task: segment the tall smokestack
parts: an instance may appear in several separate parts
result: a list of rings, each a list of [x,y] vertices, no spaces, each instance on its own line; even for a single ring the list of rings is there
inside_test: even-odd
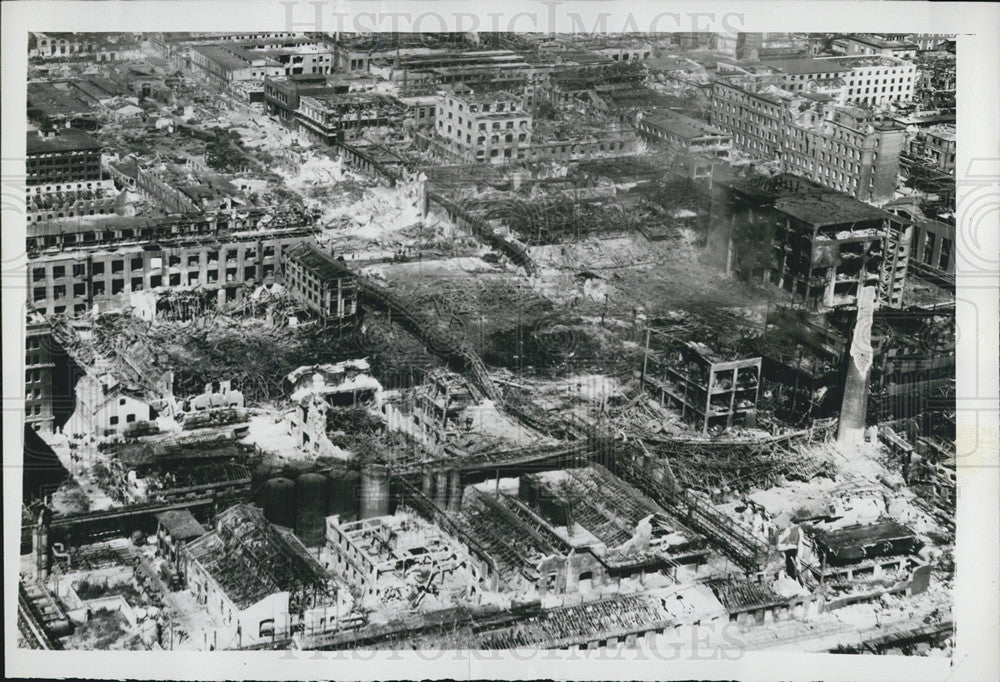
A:
[[[875,306],[875,287],[863,287],[858,296],[858,314],[851,345],[851,361],[848,365],[836,442],[841,445],[857,445],[863,441],[867,409],[868,385],[873,358],[873,351],[871,343],[871,331]]]

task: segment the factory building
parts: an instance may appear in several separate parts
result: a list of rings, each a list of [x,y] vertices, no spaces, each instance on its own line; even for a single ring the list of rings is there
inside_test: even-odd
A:
[[[934,42],[929,40],[914,41],[901,37],[894,39],[887,36],[868,34],[854,34],[841,39],[844,43],[845,53],[849,55],[877,55],[911,59],[915,57],[918,50],[927,48],[921,46]]]
[[[923,161],[927,166],[943,172],[954,172],[956,155],[956,132],[954,124],[941,124],[919,131],[910,143],[909,154]]]
[[[741,358],[723,357],[702,343],[679,340],[659,330],[650,330],[651,337],[643,362],[643,383],[647,385],[664,405],[670,405],[702,432],[719,429],[727,429],[735,425],[754,425],[761,373],[761,357]]]
[[[313,230],[300,226],[281,226],[271,223],[266,231],[255,227],[260,217],[250,215],[230,225],[228,216],[157,220],[119,217],[65,224],[43,223],[29,226],[28,252],[31,259],[28,273],[29,301],[36,310],[49,314],[81,315],[95,307],[104,309],[128,306],[134,293],[163,288],[198,290],[209,300],[224,302],[241,300],[248,285],[272,282],[279,278],[282,250],[308,237]]]
[[[394,516],[384,516],[343,523],[335,516],[327,517],[326,537],[335,554],[333,570],[342,576],[362,594],[383,601],[404,598],[415,608],[430,593],[455,593],[466,598],[474,597],[480,590],[488,570],[484,562],[476,558],[460,543],[414,514],[399,510]]]
[[[264,99],[269,113],[292,127],[297,125],[296,113],[302,97],[307,96],[340,95],[369,92],[375,87],[375,80],[362,76],[355,76],[348,74],[304,74],[278,78],[264,78]]]
[[[956,227],[939,221],[931,220],[923,220],[914,222],[913,231],[911,257],[913,261],[929,268],[954,275],[955,267]]]
[[[256,54],[237,45],[198,45],[190,48],[191,63],[199,69],[201,73],[218,87],[225,88],[242,81],[262,80],[266,77],[276,77],[284,75],[285,70],[278,62],[260,54]]]
[[[224,625],[220,630],[230,641],[217,642],[219,648],[233,648],[292,634],[294,627],[313,634],[335,628],[342,609],[338,586],[331,576],[291,531],[269,523],[259,509],[248,505],[235,505],[218,516],[213,530],[183,547],[188,578],[188,588],[213,617]]]
[[[824,84],[841,88],[841,101],[851,104],[872,106],[908,102],[913,99],[915,83],[918,77],[917,68],[913,62],[889,56],[867,56],[863,57],[827,57],[803,59],[769,60],[766,65],[783,73],[783,87],[793,92],[808,92]]]
[[[327,144],[333,144],[361,137],[366,130],[376,128],[401,127],[405,112],[405,106],[394,97],[370,93],[323,94],[300,96],[296,118],[298,126],[311,138]]]
[[[459,509],[450,513],[469,536],[474,538],[492,558],[500,580],[511,586],[537,592],[563,594],[616,588],[629,579],[651,586],[666,580],[672,566],[696,561],[704,555],[703,543],[686,529],[668,519],[657,504],[595,462],[586,467],[542,472],[464,488]]]
[[[827,187],[853,196],[863,201],[877,201],[891,198],[895,189],[905,133],[899,125],[877,119],[869,112],[857,108],[837,106],[829,97],[820,95],[796,95],[767,83],[766,79],[735,75],[718,78],[713,85],[712,104],[712,123],[732,134],[735,148],[766,161],[775,161],[785,171],[806,177]]]

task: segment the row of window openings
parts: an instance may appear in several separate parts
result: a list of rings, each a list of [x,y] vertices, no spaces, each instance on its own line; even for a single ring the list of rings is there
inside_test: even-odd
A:
[[[41,214],[36,217],[36,222],[43,220],[51,220],[55,218],[72,217],[91,215],[95,215],[95,210],[92,209],[87,212],[79,211],[81,212],[69,211],[68,214],[63,212],[59,212],[55,214],[49,213],[43,217]],[[113,210],[111,206],[107,206],[105,210],[101,211],[101,215],[112,213]],[[32,222],[32,217],[30,214],[27,218],[26,222]]]
[[[66,191],[71,191],[82,190],[84,187],[84,183],[81,182],[73,184],[66,184]],[[62,184],[56,184],[53,191],[62,192]],[[85,183],[87,189],[94,189],[92,181]],[[37,187],[33,190],[36,195],[40,194],[41,187]]]
[[[514,129],[515,125],[515,121],[507,121],[505,125],[502,128],[500,122],[493,122],[491,128],[493,130],[510,129]],[[487,130],[486,123],[479,123],[478,130],[483,131]],[[465,122],[466,128],[471,129],[472,127],[472,121],[470,120]],[[460,127],[463,123],[463,119],[459,116],[458,123]],[[443,127],[444,123],[443,121],[438,121],[438,126],[439,128]],[[448,124],[448,132],[452,132],[452,126]],[[449,119],[451,119],[451,113],[449,113]]]
[[[91,268],[91,275],[98,276],[105,274],[105,262],[93,262]],[[43,281],[46,277],[46,271],[44,267],[37,267],[32,270],[33,281]],[[53,266],[51,276],[54,280],[67,276],[65,266]],[[132,258],[129,263],[131,271],[138,271],[143,270],[144,262],[142,258]],[[119,273],[124,272],[125,260],[116,260],[111,262],[111,273]],[[74,277],[84,276],[86,272],[85,264],[74,264],[72,272]],[[201,265],[200,255],[188,255],[187,260],[187,267],[193,267]],[[168,259],[168,267],[180,266],[182,262],[181,256],[171,255]],[[207,264],[214,264],[218,262],[218,252],[208,252],[207,257]],[[264,247],[263,254],[264,258],[274,257],[274,246]],[[225,262],[228,263],[237,259],[237,252],[231,251],[225,254]],[[244,260],[251,260],[257,255],[255,250],[249,249],[244,252]]]
[[[924,264],[934,266],[934,250],[937,237],[934,233],[926,232],[923,240],[922,261]],[[942,238],[940,252],[936,266],[942,270],[947,270],[949,265],[952,248],[952,241],[947,238]],[[913,246],[915,251],[917,246],[920,242],[914,239]]]
[[[556,146],[548,147],[543,147],[538,150],[539,153],[555,154],[560,153],[567,153],[568,149],[565,144],[561,148]],[[599,144],[600,151],[615,151],[615,143]],[[490,155],[493,159],[499,156],[499,150],[495,148],[490,150]],[[512,158],[512,149],[504,149],[504,158]],[[480,149],[476,151],[476,157],[485,157],[485,151]],[[521,159],[525,158],[525,154],[523,150],[517,151],[517,158]],[[617,150],[623,150],[626,144],[621,142],[617,144]],[[572,149],[568,153],[581,153],[580,149]]]
[[[846,145],[842,145],[838,143],[829,143],[837,154],[845,154],[852,158],[859,159],[862,157],[862,152],[857,149],[851,149]],[[737,127],[740,122],[737,118],[724,115],[720,115],[721,123],[732,128]],[[802,140],[806,139],[806,133],[803,131],[794,131],[792,137]],[[771,141],[777,141],[777,136],[773,133],[762,133],[764,138]],[[875,139],[876,145],[878,147],[878,139]],[[736,137],[742,139],[738,133]],[[805,151],[799,147],[798,151]],[[832,159],[832,154],[827,155]]]
[[[504,137],[504,141],[509,143],[513,141],[513,134],[508,134]],[[484,136],[479,136],[477,139],[477,143],[481,144],[485,143],[487,138]],[[526,134],[522,133],[518,135],[518,141],[526,141]],[[499,136],[493,135],[491,141],[495,143],[499,141]],[[471,134],[466,134],[466,143],[471,143]],[[451,133],[451,126],[448,126],[448,132]]]
[[[111,295],[125,292],[125,279],[115,279],[111,281]],[[107,292],[106,283],[102,281],[93,282],[92,296],[102,296]],[[62,285],[53,286],[53,299],[58,300],[66,298],[66,287]],[[36,287],[33,291],[33,300],[37,302],[47,298],[47,292],[45,287]],[[73,285],[73,297],[86,296],[86,283],[78,283]],[[141,291],[144,287],[144,280],[140,277],[130,279],[131,291]],[[178,286],[182,284],[182,278],[180,273],[173,273],[168,276],[168,286]],[[238,269],[232,268],[226,271],[226,282],[238,282]],[[219,282],[219,275],[217,270],[207,271],[206,282],[211,284]],[[150,289],[162,286],[163,277],[159,275],[150,276]],[[256,278],[256,268],[252,266],[244,269],[244,280],[251,280]],[[200,280],[200,272],[188,272],[187,284],[197,284]],[[263,276],[266,277],[274,273],[274,266],[266,265],[263,269]]]
[[[511,102],[507,103],[503,102],[495,102],[496,112],[513,111],[515,110],[515,103]],[[493,105],[484,102],[481,109],[484,112],[490,112]],[[464,106],[460,101],[457,106],[458,111],[464,111]],[[455,101],[449,97],[448,101],[449,105],[455,107]],[[505,105],[509,105],[509,108],[505,109]],[[449,113],[449,118],[451,118],[451,113]]]
[[[57,163],[89,163],[100,162],[100,152],[96,150],[76,150],[65,152],[50,152],[33,154],[26,159],[26,164],[39,164],[44,163],[48,164]]]

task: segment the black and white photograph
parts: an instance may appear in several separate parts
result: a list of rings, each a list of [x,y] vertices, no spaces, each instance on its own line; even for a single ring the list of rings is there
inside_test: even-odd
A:
[[[5,551],[9,656],[100,652],[109,668],[118,655],[240,661],[236,675],[285,677],[282,660],[342,661],[394,652],[510,653],[551,651],[577,661],[622,658],[606,675],[673,677],[671,661],[765,656],[955,666],[957,638],[978,636],[955,623],[956,578],[966,567],[955,540],[976,543],[977,528],[956,519],[963,476],[996,474],[997,322],[964,292],[970,260],[983,263],[975,288],[997,288],[997,141],[957,156],[964,35],[901,30],[762,32],[722,17],[708,30],[589,24],[576,30],[533,30],[527,21],[442,30],[432,21],[362,29],[351,23],[201,30],[26,30],[26,73],[4,72],[5,86],[18,79],[16,108],[27,129],[4,144],[5,397]],[[488,666],[342,673],[328,661],[324,677],[535,676]],[[975,155],[987,199],[962,212]],[[996,572],[976,599],[996,610]],[[776,667],[759,678],[833,674]],[[982,518],[982,543],[995,546],[995,518]],[[163,666],[142,676],[200,675]],[[961,372],[974,372],[978,394],[963,390]],[[632,655],[654,672],[629,672]],[[223,666],[199,674],[235,679]]]

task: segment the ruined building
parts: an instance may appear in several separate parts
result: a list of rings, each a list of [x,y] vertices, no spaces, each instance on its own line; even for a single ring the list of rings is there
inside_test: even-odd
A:
[[[901,303],[909,256],[910,224],[906,220],[794,175],[784,174],[773,177],[750,177],[726,183],[713,209],[713,228],[716,254],[726,269],[744,279],[768,282],[790,293],[794,299],[813,309],[855,305],[861,286],[876,286],[880,304],[895,307]]]
[[[304,226],[294,216],[286,223],[284,217],[274,216],[265,220],[262,212],[249,212],[234,219],[228,214],[182,218],[162,218],[120,217],[75,222],[64,226],[48,223],[29,226],[27,244],[31,265],[29,269],[29,300],[37,310],[50,314],[82,315],[93,308],[113,309],[131,306],[131,294],[163,287],[197,289],[210,301],[229,302],[243,299],[247,285],[271,283],[280,272],[280,257],[283,249],[311,235],[315,229]]]
[[[712,124],[733,134],[733,147],[763,160],[777,162],[782,170],[808,178],[824,186],[853,196],[863,201],[877,201],[891,198],[895,189],[905,132],[898,124],[877,119],[870,111],[848,106],[840,106],[828,95],[806,93],[794,94],[774,84],[774,78],[740,75],[725,75],[717,78],[712,89]]]
[[[441,98],[436,123],[437,136],[454,156],[467,163],[482,162],[501,163],[525,158],[527,148],[531,145],[532,117],[522,106],[521,98],[509,93],[476,93],[470,88],[457,85]]]
[[[305,242],[288,250],[282,260],[283,279],[286,287],[304,306],[315,313],[325,322],[332,322],[343,326],[353,323],[359,313],[356,277],[341,260],[335,259],[312,242]]]

